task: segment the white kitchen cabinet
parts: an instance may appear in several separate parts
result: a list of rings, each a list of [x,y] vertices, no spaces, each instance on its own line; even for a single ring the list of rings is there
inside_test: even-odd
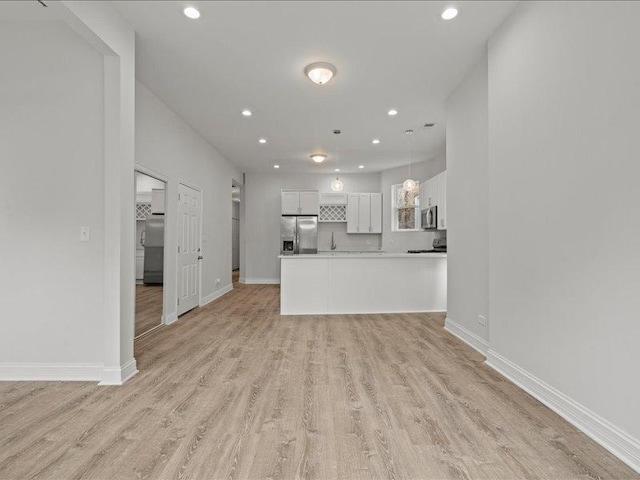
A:
[[[316,191],[301,191],[299,196],[300,208],[300,214],[305,215],[319,215],[319,193]]]
[[[438,199],[438,180],[437,176],[426,181],[421,184],[421,202],[422,208],[430,207],[437,205]]]
[[[437,176],[438,182],[437,221],[437,230],[447,230],[447,213],[446,190],[447,190],[446,183],[446,170]]]
[[[281,215],[319,215],[319,195],[317,191],[281,191]]]
[[[320,205],[346,205],[348,201],[346,193],[321,193],[320,196]]]
[[[152,189],[151,196],[151,210],[152,214],[165,214],[165,189]]]
[[[348,194],[347,215],[347,233],[359,233],[359,198],[358,194]]]
[[[382,233],[382,194],[378,193],[363,193],[359,194],[348,194],[347,217],[347,233]]]
[[[369,196],[371,196],[370,216],[371,218],[371,233],[382,233],[382,193],[373,193]]]

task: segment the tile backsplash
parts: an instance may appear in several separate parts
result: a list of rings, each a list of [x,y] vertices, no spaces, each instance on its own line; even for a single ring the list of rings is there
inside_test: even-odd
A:
[[[318,250],[330,250],[331,246],[331,236],[334,231],[334,240],[337,247],[335,251],[376,251],[381,249],[382,235],[378,234],[347,234],[346,223],[335,223],[319,223],[318,230]]]

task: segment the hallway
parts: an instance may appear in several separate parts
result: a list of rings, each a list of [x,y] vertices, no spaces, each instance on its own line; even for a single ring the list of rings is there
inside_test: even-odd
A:
[[[640,478],[632,470],[537,401],[484,365],[481,356],[442,329],[443,315],[420,314],[280,317],[278,286],[235,284],[232,292],[206,306],[190,312],[174,324],[148,334],[135,343],[140,373],[122,387],[99,387],[94,383],[62,382],[0,383],[0,478],[144,478],[253,478],[401,478],[424,479],[465,478],[563,478]]]

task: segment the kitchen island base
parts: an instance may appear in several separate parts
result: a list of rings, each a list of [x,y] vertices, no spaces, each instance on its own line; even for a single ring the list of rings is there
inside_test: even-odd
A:
[[[307,255],[281,256],[281,315],[352,314],[418,312],[435,312],[446,311],[446,287],[447,281],[446,254],[374,254],[370,255]]]

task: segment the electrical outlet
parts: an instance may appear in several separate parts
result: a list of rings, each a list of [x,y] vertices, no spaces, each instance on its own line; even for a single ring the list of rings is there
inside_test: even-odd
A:
[[[485,326],[486,326],[486,317],[482,315],[479,315],[478,317],[478,321],[480,325]]]

